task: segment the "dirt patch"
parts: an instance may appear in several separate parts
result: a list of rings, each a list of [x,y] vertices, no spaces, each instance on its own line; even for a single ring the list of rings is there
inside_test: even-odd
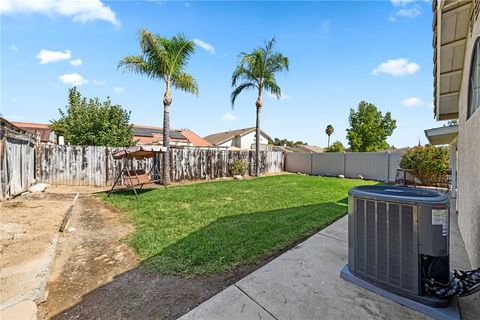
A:
[[[28,299],[40,302],[43,298],[43,293],[50,265],[53,258],[55,242],[58,233],[58,229],[63,219],[65,213],[74,196],[68,194],[54,195],[46,193],[31,193],[0,203],[0,305],[7,306],[23,300]]]
[[[67,229],[59,238],[55,261],[52,267],[48,285],[48,300],[39,306],[39,318],[47,319],[80,302],[85,294],[111,281],[113,277],[137,266],[138,262],[137,257],[123,240],[127,235],[133,231],[133,227],[122,218],[122,214],[113,209],[106,206],[98,199],[90,195],[81,195],[72,213],[72,217]],[[98,304],[111,303],[107,301],[97,301]]]

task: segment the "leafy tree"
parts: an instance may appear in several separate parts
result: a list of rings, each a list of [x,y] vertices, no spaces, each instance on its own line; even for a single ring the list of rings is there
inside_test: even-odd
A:
[[[241,92],[248,90],[256,90],[258,94],[256,102],[256,140],[255,152],[256,156],[255,165],[255,174],[259,176],[259,161],[260,139],[260,112],[263,105],[263,90],[275,95],[278,100],[281,96],[281,89],[276,82],[275,74],[284,70],[288,71],[289,63],[288,58],[273,50],[275,38],[265,43],[265,47],[256,48],[250,53],[241,52],[238,64],[232,76],[232,86],[234,89],[231,94],[231,103],[233,107],[237,98]]]
[[[125,70],[144,75],[150,78],[163,81],[165,84],[165,92],[163,98],[163,146],[168,148],[163,157],[163,178],[165,185],[171,184],[170,173],[170,157],[169,153],[170,131],[170,108],[172,101],[172,96],[171,92],[173,88],[198,95],[198,87],[194,78],[189,74],[184,71],[191,55],[194,53],[195,45],[193,41],[187,40],[181,33],[169,39],[157,34],[153,34],[149,31],[145,29],[141,29],[139,35],[139,41],[142,54],[125,56],[119,62],[119,68],[123,67]]]
[[[449,166],[449,155],[447,147],[437,147],[429,145],[424,146],[417,146],[408,150],[402,157],[400,163],[400,167],[404,169],[411,169],[416,177],[425,185],[435,186],[444,183],[447,179],[450,171]]]
[[[325,151],[323,152],[345,152],[345,148],[343,144],[339,141],[334,141],[331,146],[329,146],[323,150]]]
[[[369,152],[384,149],[388,149],[389,146],[386,139],[393,134],[393,132],[396,127],[396,120],[391,119],[391,113],[387,112],[384,117],[382,112],[377,110],[376,105],[361,100],[356,111],[351,107],[349,117],[350,127],[347,131],[347,138],[352,152]]]
[[[327,125],[327,126],[325,130],[326,135],[327,133],[328,139],[328,148],[330,145],[330,136],[333,134],[334,130],[333,126],[331,124]]]
[[[270,140],[269,143],[270,144],[277,146],[283,146],[285,145],[291,147],[299,145],[305,145],[308,143],[301,141],[295,141],[284,139],[274,138],[274,140]]]
[[[69,89],[68,102],[65,111],[59,109],[60,117],[58,120],[53,120],[51,126],[59,135],[63,135],[66,141],[72,144],[83,145],[114,146],[112,147],[129,146],[134,145],[132,125],[129,124],[130,112],[125,111],[120,105],[113,105],[108,97],[103,103],[97,98],[88,98],[82,97],[80,92],[74,87]]]

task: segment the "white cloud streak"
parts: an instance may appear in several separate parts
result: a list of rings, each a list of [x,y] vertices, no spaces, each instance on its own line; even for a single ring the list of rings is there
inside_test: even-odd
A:
[[[116,93],[120,93],[124,91],[124,88],[122,87],[115,86],[114,88],[113,86],[113,91]]]
[[[420,98],[416,97],[411,97],[402,101],[402,104],[407,107],[420,107],[424,105],[424,103]]]
[[[237,117],[229,112],[225,114],[221,117],[222,120],[229,121],[234,121],[238,118]]]
[[[82,65],[82,60],[80,59],[76,59],[74,60],[70,60],[70,64],[73,66],[78,66]]]
[[[215,54],[216,52],[214,46],[199,39],[193,39],[193,42],[198,46],[210,53]]]
[[[66,84],[77,86],[80,86],[85,84],[89,82],[80,75],[81,74],[75,73],[71,73],[69,74],[64,74],[60,76],[59,77],[58,79],[62,82]]]
[[[288,99],[291,98],[291,95],[286,94],[288,93],[283,92],[282,93],[279,99],[278,100],[283,101]],[[276,95],[269,92],[267,92],[267,95],[269,98],[277,100],[277,97]]]
[[[109,22],[116,26],[121,25],[115,14],[111,9],[99,0],[2,0],[0,3],[0,13],[12,15],[17,14],[29,14],[33,13],[38,14],[42,14],[48,16],[61,16],[70,17],[75,22],[85,23],[97,20],[101,20]]]
[[[15,51],[18,51],[18,47],[17,47],[14,45],[10,45],[9,44],[8,49]]]
[[[95,85],[102,86],[106,84],[106,81],[98,80],[92,80],[92,83]]]
[[[42,49],[36,57],[40,60],[39,63],[42,64],[46,64],[59,61],[65,60],[69,60],[71,57],[71,52],[70,50],[60,51],[52,51],[44,49]]]
[[[382,63],[372,70],[372,75],[378,75],[383,73],[388,74],[394,76],[399,76],[410,75],[416,73],[420,68],[419,64],[412,62],[407,61],[409,60],[402,58],[397,59],[392,59]]]

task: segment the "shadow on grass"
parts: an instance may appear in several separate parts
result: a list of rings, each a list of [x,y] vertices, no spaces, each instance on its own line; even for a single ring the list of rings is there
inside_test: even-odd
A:
[[[160,319],[175,319],[222,290],[296,245],[341,217],[346,213],[347,209],[342,200],[336,203],[331,202],[291,208],[238,215],[221,218],[183,238],[174,244],[167,247],[143,262],[140,266],[114,277],[112,281],[84,295],[81,302],[56,316],[57,319],[87,318]]]

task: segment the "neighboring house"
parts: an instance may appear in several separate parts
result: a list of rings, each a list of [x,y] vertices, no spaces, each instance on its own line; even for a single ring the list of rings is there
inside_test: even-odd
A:
[[[33,134],[37,141],[37,142],[57,144],[63,144],[63,137],[57,135],[52,129],[49,124],[34,123],[24,122],[11,122],[16,126]]]
[[[434,112],[437,120],[449,120],[458,119],[458,125],[448,126],[425,130],[426,136],[432,145],[450,145],[450,161],[452,172],[452,189],[451,196],[458,212],[458,223],[472,266],[480,267],[480,88],[480,22],[479,18],[480,6],[480,1],[461,1],[443,0],[438,2],[433,0],[434,22],[434,36],[433,40],[434,52]]]
[[[247,128],[218,133],[212,134],[203,138],[213,145],[219,147],[225,147],[243,149],[255,149],[255,131],[255,127]],[[271,137],[261,130],[260,135],[260,140],[261,150],[270,150],[272,146],[268,145],[269,138]]]
[[[213,147],[210,143],[192,131],[185,129],[178,130],[174,129],[170,129],[170,146],[187,147]],[[139,145],[163,145],[163,129],[159,127],[140,125],[133,125],[134,139]]]

